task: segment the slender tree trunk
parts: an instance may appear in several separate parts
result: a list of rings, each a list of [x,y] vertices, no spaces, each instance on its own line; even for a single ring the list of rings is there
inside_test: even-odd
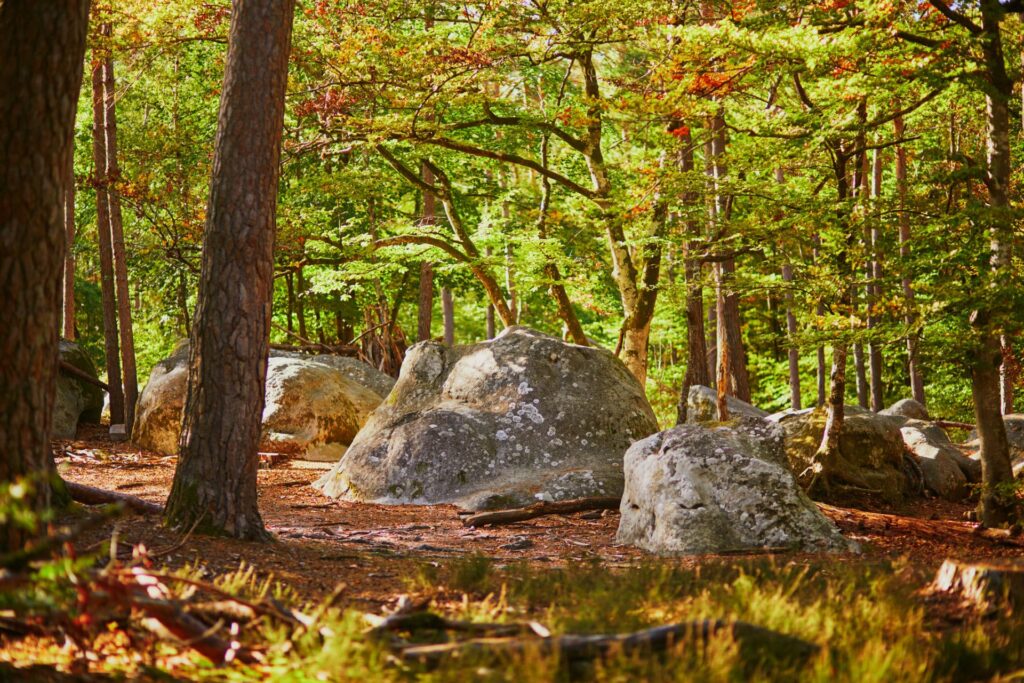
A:
[[[1013,361],[1014,357],[1012,343],[1010,336],[1005,334],[1000,336],[1001,353],[1003,361],[1000,366],[1000,408],[1003,415],[1014,413],[1014,376],[1013,371],[1014,365]]]
[[[76,231],[75,208],[74,143],[72,135],[71,150],[68,156],[68,162],[64,203],[64,220],[66,239],[66,251],[63,274],[63,337],[72,341],[76,339],[75,313],[75,276],[76,264],[74,252],[74,244]]]
[[[874,335],[878,323],[877,308],[881,295],[882,270],[881,261],[880,242],[881,232],[876,218],[870,229],[869,240],[871,255],[868,274],[869,282],[867,293],[867,326],[869,333],[868,353],[869,357],[871,408],[876,413],[884,408],[884,402],[882,378],[883,359],[881,346]],[[871,193],[876,205],[880,205],[883,175],[882,158],[880,150],[875,150],[873,155]]]
[[[735,262],[731,257],[715,264],[715,269],[718,367],[727,366],[729,382],[725,392],[743,401],[750,402],[751,396],[747,367],[742,337],[738,297],[733,288]],[[729,200],[723,187],[727,169],[724,159],[726,146],[724,114],[720,111],[711,118],[710,132],[711,138],[709,147],[710,173],[714,187],[714,194],[712,219],[714,232],[720,239],[725,237],[729,213]],[[720,380],[721,376],[720,369],[717,373]]]
[[[93,154],[96,195],[97,227],[100,262],[101,295],[104,327],[104,344],[109,396],[110,424],[125,424],[123,384],[121,376],[116,294],[109,212],[106,146],[104,129],[105,115],[105,103],[103,81],[103,66],[105,57],[98,48],[94,48],[92,64]]]
[[[294,324],[293,320],[294,316],[295,298],[293,274],[289,271],[285,276],[287,295],[287,330],[290,332],[294,332]]]
[[[898,204],[899,208],[898,219],[899,223],[898,230],[899,252],[902,265],[901,287],[906,311],[905,322],[910,331],[906,341],[908,357],[909,377],[912,397],[924,405],[926,401],[923,376],[918,353],[918,344],[919,336],[916,330],[917,318],[915,307],[915,297],[909,267],[909,261],[911,254],[911,235],[909,214],[907,208],[907,153],[904,145],[900,144],[896,146],[896,167],[895,172]],[[905,132],[904,119],[900,116],[894,119],[895,136],[897,140],[903,140]]]
[[[795,343],[795,338],[798,331],[796,318],[793,308],[793,293],[787,289],[785,296],[788,345],[789,380],[791,400],[791,409],[800,410],[802,406],[801,401],[801,393],[799,363],[799,350]],[[793,275],[792,266],[787,263],[782,266],[782,273],[783,281],[787,283],[793,283]]]
[[[418,332],[418,341],[428,340],[432,338],[431,329],[433,310],[434,287],[433,280],[433,264],[425,260],[420,266],[419,287]],[[436,222],[435,197],[433,193],[424,191],[423,196],[423,215],[421,223],[428,228]],[[433,173],[427,165],[423,163],[422,170],[422,178],[425,183],[433,185],[434,181]]]
[[[860,129],[856,138],[855,145],[857,152],[854,158],[854,171],[852,175],[852,194],[856,201],[861,207],[865,207],[867,203],[867,192],[868,186],[866,180],[868,169],[866,149],[866,137],[865,124],[867,116],[867,99],[862,97],[858,106],[858,120],[860,124]],[[869,389],[865,356],[862,342],[858,340],[853,345],[856,376],[856,386],[858,405],[866,410],[869,406]],[[851,300],[856,309],[858,297],[855,291],[851,291]],[[866,249],[869,241],[867,230],[865,227],[864,241]],[[869,300],[865,306],[870,305]]]
[[[867,372],[863,347],[862,342],[855,342],[853,346],[856,380],[856,389],[858,405],[865,409],[869,407],[869,393]]]
[[[816,406],[820,408],[826,404],[826,363],[824,346],[819,344],[816,350]],[[812,257],[816,264],[821,260],[820,250],[821,244],[820,237],[816,234],[813,239],[813,250]],[[825,312],[824,305],[820,301],[816,304],[815,311],[816,316],[820,318]]]
[[[108,49],[103,62],[104,124],[104,138],[106,157],[106,190],[109,208],[110,231],[118,315],[118,325],[124,396],[124,423],[130,432],[134,423],[135,409],[138,396],[138,387],[130,295],[129,291],[120,194],[118,187],[120,180],[120,170],[118,156],[114,66],[112,57]],[[110,37],[111,27],[109,23],[101,26],[101,34]]]
[[[452,291],[447,287],[442,287],[441,292],[443,323],[443,337],[445,345],[450,347],[454,345],[455,326],[454,315],[454,305]]]
[[[188,291],[186,277],[184,273],[179,270],[177,292],[179,309],[181,317],[181,323],[186,337],[191,337],[191,324],[190,313],[188,307]]]
[[[50,504],[50,475],[59,483],[59,476],[50,470],[50,439],[58,366],[59,283],[66,243],[63,208],[67,190],[69,155],[82,73],[89,2],[82,0],[6,0],[0,4],[0,150],[5,161],[0,167],[0,291],[4,292],[3,324],[0,328],[0,482],[11,483],[28,478],[32,485],[22,502],[40,513]],[[39,529],[26,529],[15,523],[0,523],[0,552],[20,550]]]
[[[550,282],[549,289],[555,301],[558,314],[562,320],[569,337],[574,343],[584,346],[589,346],[589,342],[581,325],[562,282],[562,276],[556,263],[548,258],[543,269]],[[539,237],[543,240],[547,238],[547,218],[551,193],[551,181],[545,176],[541,176],[542,191],[537,228]],[[545,137],[542,143],[542,164],[547,168],[549,138]]]
[[[677,406],[677,424],[684,424],[687,418],[689,388],[696,385],[710,386],[712,382],[708,370],[708,351],[705,337],[703,291],[701,276],[702,263],[695,255],[698,248],[697,241],[701,236],[700,223],[689,216],[684,222],[688,239],[685,244],[684,272],[686,291],[687,345],[687,367]],[[678,157],[679,170],[690,175],[695,171],[694,148],[689,128],[681,129],[680,141],[681,145]],[[693,209],[698,203],[698,193],[691,191],[683,192],[682,201],[684,207]]]
[[[294,0],[234,0],[204,242],[199,300],[190,352],[190,367],[179,460],[167,506],[167,522],[185,530],[196,524],[203,530],[248,539],[267,539],[257,504],[257,455],[264,404],[273,289],[273,254],[281,136]]]
[[[306,284],[303,267],[300,265],[296,270],[296,287],[295,308],[298,324],[298,335],[304,339],[309,339],[305,316]]]
[[[1000,22],[1004,12],[997,0],[981,0],[983,53],[990,86],[986,92],[987,155],[989,202],[987,229],[990,247],[990,262],[995,281],[1011,279],[1013,222],[1009,198],[1012,168],[1009,138],[1009,102],[1012,96],[1013,83],[1006,72],[1002,47]],[[1002,352],[998,334],[993,330],[1003,321],[993,320],[991,312],[983,308],[972,313],[972,320],[978,331],[979,347],[972,372],[972,390],[975,406],[975,417],[980,444],[983,490],[979,499],[978,518],[986,526],[1000,526],[1015,520],[1016,506],[1012,497],[998,489],[1014,481],[1000,398]]]

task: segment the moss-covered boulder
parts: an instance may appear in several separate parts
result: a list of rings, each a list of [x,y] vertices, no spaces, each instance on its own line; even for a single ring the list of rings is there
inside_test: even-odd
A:
[[[59,439],[71,439],[75,437],[79,422],[99,423],[104,401],[104,391],[97,386],[61,370],[58,375],[56,397],[53,413],[52,436]],[[62,339],[59,344],[60,359],[95,379],[97,375],[95,366],[84,350],[75,343]]]
[[[833,489],[841,499],[841,491],[876,494],[891,502],[902,500],[913,489],[904,470],[905,444],[899,427],[905,419],[879,415],[848,405],[839,440],[839,452],[835,461],[828,465],[833,478],[840,486]],[[822,440],[827,413],[824,408],[774,414],[770,419],[782,426],[784,434],[784,447],[791,471],[798,476],[810,466]]]

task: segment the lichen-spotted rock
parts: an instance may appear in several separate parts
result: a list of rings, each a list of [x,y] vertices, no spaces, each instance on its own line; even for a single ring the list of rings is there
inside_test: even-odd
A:
[[[524,327],[511,327],[493,340],[452,348],[428,341],[410,347],[394,389],[373,414],[338,464],[315,484],[330,497],[387,503],[454,503],[477,510],[588,496],[622,494],[622,456],[633,441],[657,431],[657,421],[641,387],[622,363],[608,350],[573,345]]]
[[[383,400],[381,395],[353,380],[351,374],[312,359],[272,351],[268,366],[261,450],[283,452],[311,460],[338,461],[374,408]],[[188,346],[183,344],[169,357],[156,365],[139,399],[133,439],[140,447],[170,455],[177,454],[188,375]]]
[[[56,394],[53,411],[52,436],[59,439],[74,439],[79,422],[99,423],[104,401],[104,391],[97,386],[62,371],[58,374]],[[84,350],[75,343],[62,339],[59,344],[60,358],[93,378],[97,377],[95,366]]]
[[[687,423],[636,442],[625,454],[625,489],[620,507],[621,515],[616,540],[661,555],[685,555],[715,553],[770,547],[781,547],[811,551],[852,551],[858,547],[844,538],[800,488],[785,463],[780,426],[747,416],[718,427]]]

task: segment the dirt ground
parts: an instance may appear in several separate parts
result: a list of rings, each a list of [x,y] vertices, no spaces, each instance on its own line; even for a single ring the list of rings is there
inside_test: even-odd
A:
[[[262,544],[199,536],[186,538],[162,527],[157,516],[131,514],[82,538],[83,545],[101,542],[116,527],[121,544],[142,543],[164,563],[175,566],[196,562],[213,574],[236,570],[242,560],[262,576],[271,576],[291,586],[311,600],[331,593],[339,583],[347,584],[339,603],[374,612],[408,590],[402,578],[415,574],[421,564],[476,553],[486,555],[499,565],[521,560],[543,568],[596,559],[607,565],[623,567],[643,560],[644,552],[614,543],[619,514],[609,511],[545,517],[502,527],[476,529],[464,528],[453,505],[393,506],[333,501],[309,486],[325,471],[325,466],[288,460],[259,471],[260,508],[265,523],[278,542]],[[128,443],[112,443],[102,429],[82,427],[78,440],[54,443],[60,474],[71,481],[134,495],[150,501],[163,504],[173,479],[175,458],[142,451]],[[839,528],[862,545],[863,553],[856,561],[873,561],[902,556],[925,569],[947,558],[970,560],[1023,557],[1024,547],[1000,544],[963,534],[952,534],[946,539],[906,530],[868,533],[842,521]],[[921,519],[946,520],[962,527],[970,505],[933,500],[921,500],[901,510],[882,510]],[[670,561],[694,564],[714,559],[704,556]],[[794,561],[814,561],[815,556],[788,554]]]

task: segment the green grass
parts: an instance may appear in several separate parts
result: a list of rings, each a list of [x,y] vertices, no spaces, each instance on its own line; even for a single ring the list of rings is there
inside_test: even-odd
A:
[[[367,637],[368,626],[358,611],[302,601],[291,589],[257,578],[247,566],[217,580],[218,587],[250,600],[273,599],[318,617],[314,626],[298,628],[265,618],[242,629],[242,641],[265,648],[266,664],[250,668],[235,665],[216,669],[194,654],[174,658],[173,674],[180,679],[218,681],[527,681],[593,680],[598,681],[951,681],[988,680],[1024,669],[1024,630],[1019,616],[1008,611],[987,615],[959,611],[962,621],[944,619],[951,603],[933,600],[924,593],[932,573],[904,562],[847,562],[803,564],[784,558],[706,562],[695,568],[677,560],[652,560],[615,568],[597,563],[577,563],[554,569],[518,564],[499,566],[483,554],[437,563],[424,563],[405,579],[406,588],[417,599],[433,598],[435,612],[460,620],[496,622],[539,621],[556,634],[625,632],[681,621],[708,619],[741,620],[820,645],[820,653],[807,660],[793,660],[746,646],[725,635],[706,641],[684,640],[664,654],[636,653],[572,668],[535,651],[510,657],[473,655],[432,670],[396,662],[384,643]],[[441,633],[419,632],[415,641],[443,640]],[[157,669],[143,669],[153,678]]]

